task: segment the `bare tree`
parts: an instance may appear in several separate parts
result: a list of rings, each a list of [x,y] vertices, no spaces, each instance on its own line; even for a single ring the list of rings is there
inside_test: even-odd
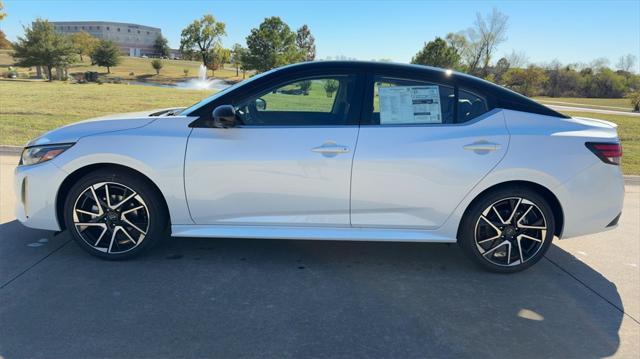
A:
[[[520,51],[516,52],[514,49],[510,54],[506,56],[506,58],[511,68],[524,68],[528,63],[528,58],[524,52]]]
[[[508,16],[494,8],[491,14],[485,18],[479,13],[476,14],[476,20],[473,27],[468,29],[466,34],[468,43],[467,48],[468,72],[478,75],[485,75],[495,52],[499,44],[503,43],[507,38],[506,33],[508,25]]]
[[[616,65],[618,69],[629,73],[634,72],[637,59],[635,55],[631,54],[626,54],[628,55],[621,56],[619,60]]]

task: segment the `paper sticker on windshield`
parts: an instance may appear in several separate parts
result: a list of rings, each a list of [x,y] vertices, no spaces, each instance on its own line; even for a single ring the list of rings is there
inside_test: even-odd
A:
[[[409,124],[432,123],[442,123],[442,117],[439,90],[439,86],[406,86],[384,87],[378,88],[380,111],[380,124]]]

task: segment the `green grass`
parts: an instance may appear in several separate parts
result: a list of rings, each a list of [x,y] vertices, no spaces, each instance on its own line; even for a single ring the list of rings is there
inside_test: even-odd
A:
[[[612,99],[606,98],[585,98],[563,97],[559,97],[555,98],[551,97],[535,97],[534,100],[543,103],[579,107],[587,107],[624,111],[632,111],[632,106],[629,98],[616,98]]]
[[[185,79],[184,68],[189,70],[187,77],[197,77],[199,69],[201,63],[196,61],[162,59],[163,67],[158,76],[150,64],[153,59],[121,56],[121,63],[117,66],[111,68],[111,74],[107,74],[106,68],[91,65],[89,59],[85,56],[83,62],[79,62],[73,65],[68,69],[69,73],[82,73],[88,71],[96,71],[108,77],[118,77],[125,80],[148,81],[167,83],[183,80]],[[9,66],[13,66],[14,61],[10,50],[0,50],[0,76],[7,70]],[[225,65],[226,67],[215,71],[215,75],[209,70],[207,75],[232,80],[236,80],[236,71],[229,65]],[[17,68],[18,72],[27,76],[35,76],[35,67],[31,68]],[[242,79],[242,72],[239,72],[239,78]]]
[[[109,114],[178,106],[188,106],[210,95],[212,91],[184,90],[133,85],[97,84],[70,84],[62,82],[28,82],[0,81],[0,144],[22,146],[29,140],[51,129],[88,118]]]
[[[297,94],[273,93],[269,93],[260,97],[267,102],[267,111],[302,111],[331,112],[333,104],[335,100],[335,93],[328,97],[324,88],[324,80],[312,80],[307,95]],[[281,90],[296,90],[300,87],[294,84],[281,88]]]
[[[622,167],[624,174],[640,175],[640,118],[631,116],[606,114],[583,112],[566,112],[562,112],[570,116],[593,118],[609,121],[618,124],[618,134],[621,140],[623,147]]]

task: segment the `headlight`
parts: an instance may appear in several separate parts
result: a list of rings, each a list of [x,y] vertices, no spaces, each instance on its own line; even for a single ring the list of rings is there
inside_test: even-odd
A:
[[[19,165],[30,165],[45,162],[50,160],[56,157],[74,144],[56,144],[54,145],[48,145],[29,147],[24,149],[22,153]]]

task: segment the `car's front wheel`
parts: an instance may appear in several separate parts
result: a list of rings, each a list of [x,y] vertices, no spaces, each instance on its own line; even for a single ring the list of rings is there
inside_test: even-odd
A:
[[[546,199],[536,192],[528,188],[514,186],[493,191],[484,195],[472,204],[462,220],[460,234],[458,240],[466,254],[475,262],[487,269],[497,272],[509,273],[524,270],[539,261],[544,255],[552,242],[555,231],[555,223],[552,210]]]
[[[72,186],[66,198],[64,210],[66,227],[81,247],[91,254],[106,259],[126,259],[138,254],[166,236],[167,214],[160,197],[147,181],[133,173],[121,170],[97,170],[85,175]]]

